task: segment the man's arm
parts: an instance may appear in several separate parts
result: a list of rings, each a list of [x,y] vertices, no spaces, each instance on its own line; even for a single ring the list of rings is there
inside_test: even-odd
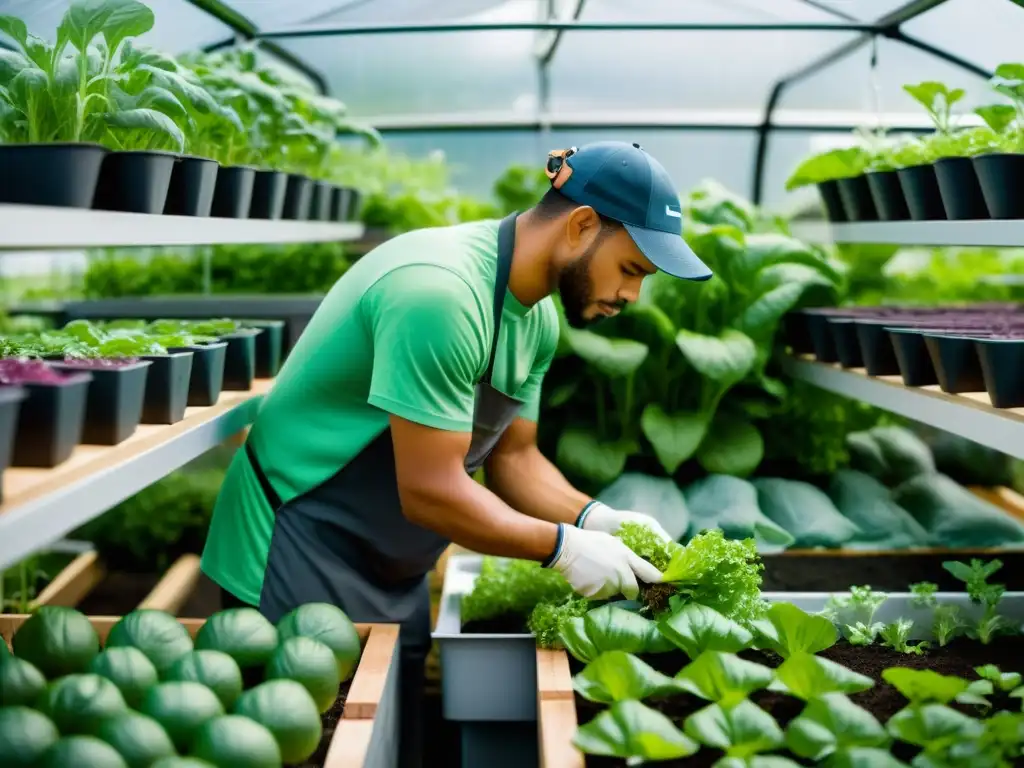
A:
[[[593,499],[572,486],[559,470],[541,453],[537,445],[537,423],[524,418],[517,418],[506,431],[490,456],[485,466],[488,487],[492,488],[499,497],[516,510],[539,520],[574,525],[581,511]]]
[[[519,514],[494,493],[473,480],[466,472],[463,463],[472,437],[471,433],[453,432],[435,429],[392,415],[390,419],[400,497],[404,513],[410,521],[434,531],[477,553],[541,561],[548,559],[556,549],[559,528],[554,524]]]

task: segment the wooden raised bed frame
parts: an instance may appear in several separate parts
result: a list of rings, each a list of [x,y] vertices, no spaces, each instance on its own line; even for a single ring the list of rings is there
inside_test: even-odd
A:
[[[391,706],[397,705],[396,693],[399,626],[390,624],[360,624],[355,625],[362,644],[362,654],[351,683],[344,709],[330,744],[323,768],[376,768],[396,763],[368,761],[371,744],[375,735],[379,738],[397,739],[397,711],[389,713],[394,720],[387,724],[396,729],[392,734],[374,734],[378,713],[387,704],[386,697],[392,695]],[[9,646],[15,632],[30,616],[22,614],[2,614],[0,618],[0,636]],[[89,616],[104,644],[110,631],[120,617]],[[194,638],[206,620],[181,618],[180,622]],[[386,751],[397,757],[397,743],[391,743]],[[574,703],[570,697],[569,703],[575,720]]]
[[[567,652],[563,650],[538,649],[536,658],[537,674],[537,715],[539,746],[539,768],[585,768],[585,757],[572,743],[578,724],[574,691]]]

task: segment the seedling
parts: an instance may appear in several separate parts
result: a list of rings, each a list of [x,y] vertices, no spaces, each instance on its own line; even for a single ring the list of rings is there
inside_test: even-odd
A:
[[[948,561],[943,563],[943,567],[956,578],[965,582],[969,597],[972,603],[984,605],[984,612],[976,625],[967,629],[968,636],[987,645],[998,634],[1011,630],[1011,625],[1002,617],[995,613],[1005,591],[1005,586],[1001,584],[989,584],[987,580],[1003,566],[1001,560],[994,559],[986,564],[978,559],[972,559],[969,566],[957,561]]]
[[[937,602],[935,595],[938,590],[938,586],[934,583],[928,582],[921,582],[910,585],[911,595],[911,604],[916,607],[924,608],[936,606]]]
[[[922,655],[931,644],[925,640],[916,644],[908,643],[914,622],[908,619],[901,618],[884,626],[880,632],[884,647],[889,647],[896,651],[909,654]]]
[[[940,647],[944,647],[968,625],[962,620],[960,607],[953,604],[941,604],[936,606],[933,615],[933,622],[932,631],[935,636]]]
[[[873,643],[881,629],[873,619],[876,612],[888,597],[887,593],[874,591],[869,585],[851,586],[848,596],[830,595],[822,615],[844,627],[844,636],[854,644],[865,645]]]

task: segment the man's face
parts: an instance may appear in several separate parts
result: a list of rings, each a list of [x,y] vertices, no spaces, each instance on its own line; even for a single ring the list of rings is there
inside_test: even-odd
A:
[[[558,273],[558,288],[567,321],[572,327],[581,328],[603,318],[615,315],[628,303],[638,300],[642,279],[657,270],[635,245],[623,226],[604,225],[603,229],[592,233],[580,242],[581,253],[563,266]]]

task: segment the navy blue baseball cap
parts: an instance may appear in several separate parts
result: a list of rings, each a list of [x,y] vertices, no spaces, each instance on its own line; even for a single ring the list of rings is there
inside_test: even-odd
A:
[[[679,198],[670,176],[661,164],[635,143],[604,141],[549,153],[546,171],[556,189],[576,204],[589,206],[603,216],[622,223],[639,249],[658,269],[678,278],[701,281],[711,278],[713,273],[697,256],[682,237],[682,214]]]

